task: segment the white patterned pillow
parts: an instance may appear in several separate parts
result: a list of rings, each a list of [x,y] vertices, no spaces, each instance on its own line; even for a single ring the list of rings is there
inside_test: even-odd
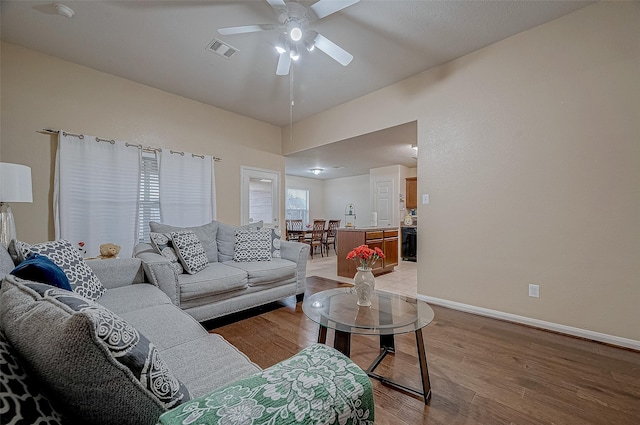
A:
[[[280,246],[281,236],[281,232],[279,228],[277,229],[273,228],[271,234],[271,254],[272,258],[281,258]]]
[[[87,265],[85,261],[78,251],[73,247],[69,241],[64,240],[51,241],[29,246],[29,253],[33,252],[47,257],[64,271],[74,292],[84,297],[95,301],[103,295],[106,289],[102,284],[91,268]]]
[[[258,229],[242,229],[236,230],[234,253],[233,260],[237,262],[268,261],[272,261],[272,229],[266,228]]]
[[[171,237],[169,233],[162,233],[150,232],[150,238],[151,244],[157,252],[170,261],[170,266],[175,270],[177,274],[182,274],[184,270],[175,251],[173,247],[173,243]]]
[[[170,234],[175,249],[185,271],[190,274],[194,274],[206,268],[209,263],[203,245],[193,231],[186,231],[172,232]]]

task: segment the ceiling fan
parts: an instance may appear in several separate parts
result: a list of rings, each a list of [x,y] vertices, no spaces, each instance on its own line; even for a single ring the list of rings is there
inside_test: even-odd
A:
[[[276,48],[279,58],[275,75],[288,75],[292,60],[297,60],[300,56],[300,51],[304,48],[311,52],[317,47],[319,49],[342,65],[347,66],[353,59],[352,55],[316,31],[309,29],[309,24],[359,2],[361,0],[319,0],[308,8],[298,2],[279,0],[266,0],[278,16],[279,24],[258,24],[219,28],[218,32],[223,35],[230,35],[273,30],[277,29],[281,31]]]

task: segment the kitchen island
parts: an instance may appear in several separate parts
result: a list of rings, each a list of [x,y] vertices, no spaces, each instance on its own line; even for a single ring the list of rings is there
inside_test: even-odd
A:
[[[399,230],[398,227],[344,227],[337,230],[337,275],[342,277],[353,278],[356,272],[357,263],[353,260],[346,260],[347,254],[356,247],[364,244],[369,246],[370,249],[379,248],[385,253],[385,258],[378,261],[374,264],[372,272],[375,275],[394,271],[394,267],[398,265],[398,255],[399,245],[398,234]]]

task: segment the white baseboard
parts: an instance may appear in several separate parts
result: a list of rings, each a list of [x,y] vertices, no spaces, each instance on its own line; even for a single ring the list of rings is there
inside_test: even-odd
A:
[[[488,317],[517,323],[583,338],[640,351],[640,341],[615,336],[573,327],[540,320],[503,312],[461,303],[418,294],[417,298],[425,302],[461,311]]]

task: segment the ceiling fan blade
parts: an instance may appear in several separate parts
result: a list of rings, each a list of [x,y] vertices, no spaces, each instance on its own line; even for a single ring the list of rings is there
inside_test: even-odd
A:
[[[346,66],[352,61],[353,57],[352,55],[325,37],[320,34],[317,34],[314,40],[315,46],[319,49],[342,65]]]
[[[359,2],[361,0],[320,0],[310,6],[310,7],[320,20],[321,19],[327,16],[343,9]]]
[[[288,11],[286,4],[283,0],[266,0],[270,5],[276,12],[278,14],[282,14],[282,13],[286,14]]]
[[[287,75],[288,75],[290,70],[291,60],[290,54],[287,50],[279,55],[279,58],[277,66],[276,75],[282,76]]]
[[[233,35],[238,34],[255,32],[272,30],[276,28],[277,26],[273,24],[256,24],[254,25],[250,25],[231,27],[219,28],[218,32],[223,35]]]

